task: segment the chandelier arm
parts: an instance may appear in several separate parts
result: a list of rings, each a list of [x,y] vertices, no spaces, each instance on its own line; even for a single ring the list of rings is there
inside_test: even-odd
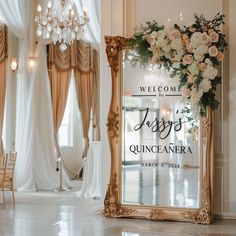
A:
[[[71,0],[60,0],[60,5],[58,9],[52,9],[52,5],[49,1],[45,13],[42,13],[42,9],[40,4],[37,9],[39,14],[35,17],[35,21],[38,27],[36,31],[37,36],[48,40],[50,37],[54,44],[59,42],[61,51],[65,51],[68,45],[72,44],[75,39],[79,39],[81,37],[81,33],[84,33],[84,27],[88,22],[89,19],[87,13],[87,8],[83,10],[83,16],[76,16],[73,7]]]

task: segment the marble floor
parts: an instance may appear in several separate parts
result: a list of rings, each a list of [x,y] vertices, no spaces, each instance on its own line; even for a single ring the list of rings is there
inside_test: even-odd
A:
[[[98,209],[101,204],[101,200],[85,200],[77,198],[75,194],[70,192],[65,193],[47,192],[30,192],[26,193],[18,192],[16,195],[16,206],[13,210],[10,193],[6,195],[7,201],[7,205],[5,209],[0,203],[0,236],[76,236],[162,236],[207,236],[236,236],[236,221],[230,220],[225,221],[216,219],[214,224],[209,226],[199,225],[195,225],[188,223],[160,222],[156,222],[144,220],[122,219],[115,219],[103,217]]]

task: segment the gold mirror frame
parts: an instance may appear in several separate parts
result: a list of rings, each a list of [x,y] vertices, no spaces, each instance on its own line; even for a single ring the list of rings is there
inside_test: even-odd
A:
[[[121,81],[122,77],[121,62],[121,53],[123,49],[129,49],[128,44],[128,38],[117,36],[105,36],[106,52],[109,64],[111,68],[112,90],[112,96],[109,109],[107,126],[111,155],[111,163],[110,180],[104,202],[104,207],[103,214],[108,217],[112,217],[121,218],[121,217],[146,219],[159,221],[164,220],[183,221],[201,224],[208,224],[212,223],[213,213],[213,142],[213,111],[208,107],[207,113],[207,117],[201,120],[202,130],[201,128],[202,150],[202,163],[200,173],[201,171],[200,208],[188,208],[168,207],[129,205],[125,205],[121,203],[121,146],[122,142],[121,137],[122,128],[121,124],[122,118],[122,94]]]

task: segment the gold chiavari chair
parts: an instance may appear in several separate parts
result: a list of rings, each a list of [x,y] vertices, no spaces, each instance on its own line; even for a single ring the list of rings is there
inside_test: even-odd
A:
[[[5,174],[2,176],[4,176],[3,181],[1,188],[2,193],[3,197],[4,207],[5,205],[5,201],[4,192],[6,191],[10,191],[12,192],[13,204],[15,207],[15,203],[14,186],[14,172],[15,164],[17,153],[15,152],[10,152],[10,154],[7,154],[5,162]]]
[[[5,202],[4,187],[4,183],[6,171],[7,158],[5,156],[1,156],[0,159],[0,189],[2,193],[3,203],[5,208]]]

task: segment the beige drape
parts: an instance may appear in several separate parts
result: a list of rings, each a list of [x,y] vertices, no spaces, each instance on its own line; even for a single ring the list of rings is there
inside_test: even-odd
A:
[[[3,121],[4,117],[5,100],[6,88],[6,70],[7,52],[7,29],[5,25],[0,25],[0,156],[2,156],[4,151],[2,140]]]
[[[60,148],[58,142],[58,133],[63,117],[66,105],[70,81],[70,71],[69,69],[65,70],[64,71],[57,68],[55,64],[50,64],[49,67],[49,74],[51,93],[52,106],[53,114],[54,134],[55,145],[56,147],[57,157],[61,157]]]
[[[90,72],[82,72],[76,69],[75,72],[75,83],[78,102],[79,107],[81,114],[83,132],[84,144],[83,154],[83,158],[87,157],[87,155],[89,144],[89,134],[88,136],[89,131],[91,114],[92,103],[92,99],[93,79],[93,73],[89,71]]]
[[[79,41],[73,45],[74,49],[72,52],[75,53],[74,60],[75,58],[75,83],[79,109],[81,113],[82,126],[83,130],[84,145],[83,154],[83,158],[87,157],[88,147],[89,149],[89,129],[90,125],[91,113],[93,98],[94,94],[93,93],[93,77],[94,73],[93,69],[94,65],[93,57],[94,57],[93,51],[89,43]]]
[[[97,130],[96,134],[98,140],[100,139],[99,116],[99,84],[98,61],[98,56],[96,51],[92,48],[90,44],[83,41],[75,41],[64,53],[59,49],[59,45],[49,44],[48,57],[49,69],[50,73],[54,73],[54,75],[50,75],[51,81],[51,87],[55,86],[51,80],[58,80],[57,75],[55,71],[62,73],[68,73],[64,76],[66,77],[70,75],[68,71],[74,68],[75,76],[75,83],[78,103],[81,116],[83,131],[84,144],[83,157],[86,157],[89,145],[89,137],[88,133],[90,124],[91,112],[93,113],[93,127]],[[55,97],[53,102],[53,94],[52,96],[52,103],[58,104],[52,106],[55,107],[53,113],[55,113],[54,124],[55,135],[55,139],[57,139],[57,133],[60,126],[61,120],[57,117],[56,112],[57,107],[62,106],[66,104],[59,105]],[[69,84],[65,85],[65,94],[66,98],[62,101],[66,102]],[[67,78],[65,83],[69,83],[69,79]],[[64,114],[64,109],[61,107],[61,112],[62,110]],[[59,82],[55,82],[59,87]],[[59,151],[58,142],[57,144],[57,148]]]
[[[51,65],[55,65],[56,68],[62,71],[69,70],[71,70],[72,62],[71,54],[71,50],[69,46],[64,52],[60,50],[59,45],[60,44],[55,44],[55,45],[51,43],[48,47],[48,60],[49,70]]]

